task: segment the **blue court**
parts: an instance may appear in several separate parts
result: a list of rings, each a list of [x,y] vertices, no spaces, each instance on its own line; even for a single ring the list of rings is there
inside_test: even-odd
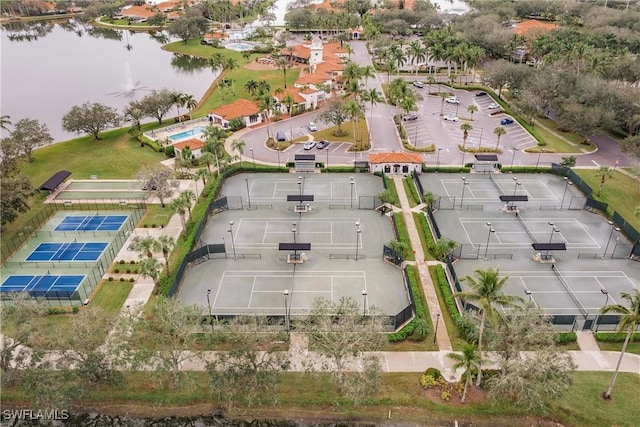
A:
[[[92,216],[74,215],[67,215],[54,230],[57,231],[117,231],[127,219],[127,215],[96,215]]]
[[[0,293],[23,292],[27,292],[34,297],[57,297],[70,297],[76,290],[85,277],[85,275],[9,275],[0,286]]]
[[[57,243],[45,242],[40,244],[34,250],[26,259],[26,261],[97,261],[109,243],[97,242],[90,242],[84,243],[80,242],[64,243]]]

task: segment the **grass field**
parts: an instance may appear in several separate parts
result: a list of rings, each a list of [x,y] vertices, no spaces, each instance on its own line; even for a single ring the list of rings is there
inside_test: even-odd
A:
[[[635,207],[640,205],[640,183],[628,176],[617,171],[612,178],[607,178],[602,188],[602,197],[596,197],[600,183],[600,179],[597,175],[597,170],[593,169],[573,169],[581,178],[587,182],[594,192],[593,196],[609,204],[608,215],[612,215],[615,210],[626,219],[636,230],[640,230],[640,216],[635,216]]]
[[[102,281],[99,285],[93,296],[89,307],[98,308],[106,312],[113,314],[117,314],[121,309],[130,292],[133,287],[133,283],[128,282],[110,281]]]
[[[600,350],[607,351],[621,351],[623,343],[621,342],[605,342],[597,341],[598,347],[599,345]],[[640,342],[629,342],[626,349],[626,353],[631,353],[640,355]]]

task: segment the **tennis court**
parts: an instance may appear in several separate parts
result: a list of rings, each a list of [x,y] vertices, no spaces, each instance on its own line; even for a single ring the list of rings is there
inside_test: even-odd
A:
[[[11,275],[6,278],[0,286],[0,293],[22,292],[26,292],[33,297],[49,297],[53,296],[60,297],[70,297],[77,289],[86,276],[82,275],[50,275]]]
[[[66,215],[54,229],[56,231],[118,231],[128,217],[124,215],[95,215],[91,216],[81,215]]]
[[[102,242],[77,242],[65,243],[43,242],[36,247],[26,259],[26,261],[96,261],[101,255],[104,250],[108,245],[108,243]]]

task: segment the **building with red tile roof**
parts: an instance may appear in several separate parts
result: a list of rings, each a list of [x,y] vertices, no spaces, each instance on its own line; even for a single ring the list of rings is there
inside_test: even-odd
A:
[[[371,173],[382,172],[389,174],[401,174],[406,175],[414,171],[419,174],[421,174],[424,161],[423,156],[417,153],[398,152],[398,153],[393,152],[391,153],[372,153],[368,155]]]
[[[240,98],[229,104],[224,105],[208,112],[210,122],[217,124],[225,128],[229,128],[229,122],[234,119],[239,118],[243,118],[247,127],[256,125],[262,123],[262,114],[258,105],[255,101]]]
[[[183,152],[187,147],[191,151],[194,156],[199,157],[205,145],[204,141],[196,138],[192,138],[187,140],[182,141],[172,144],[174,148],[176,157],[181,157]]]

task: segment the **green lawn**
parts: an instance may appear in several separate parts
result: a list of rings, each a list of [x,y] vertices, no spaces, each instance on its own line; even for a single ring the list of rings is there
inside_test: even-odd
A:
[[[326,140],[333,142],[345,142],[353,144],[354,142],[354,133],[353,135],[354,126],[351,121],[341,124],[341,129],[345,135],[337,136],[334,135],[338,128],[337,126],[332,126],[321,130],[317,132],[312,133],[315,141]],[[360,147],[364,144],[364,149],[369,149],[369,131],[365,120],[358,120],[358,139],[357,146]],[[302,136],[294,139],[294,142],[305,142],[308,140],[307,136]]]
[[[133,283],[116,281],[102,281],[99,285],[92,298],[89,308],[94,307],[109,313],[116,314],[120,311],[133,286]]]
[[[621,351],[623,342],[605,342],[597,341],[598,347],[599,345],[600,350],[607,351]],[[631,353],[640,355],[640,342],[631,342],[627,344],[626,353]]]
[[[602,193],[601,197],[596,197],[600,183],[600,179],[597,175],[597,170],[593,169],[573,169],[594,191],[594,197],[609,204],[607,215],[612,215],[615,210],[626,219],[636,230],[640,230],[640,216],[635,216],[635,207],[640,205],[640,183],[632,178],[617,171],[612,178],[607,178],[602,188]]]
[[[152,227],[166,226],[171,218],[174,214],[174,211],[166,204],[164,208],[159,204],[155,204],[151,205],[147,205],[147,210],[145,214],[141,220],[135,227],[142,228]]]

